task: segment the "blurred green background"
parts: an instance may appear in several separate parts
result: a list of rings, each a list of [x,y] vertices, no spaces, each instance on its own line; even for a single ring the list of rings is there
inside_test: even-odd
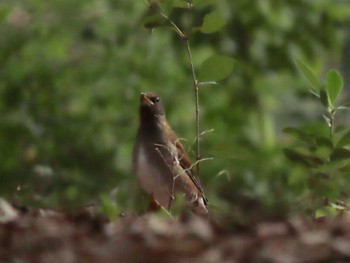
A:
[[[148,9],[147,1],[109,0],[53,0],[49,1],[31,0],[2,0],[0,7],[0,195],[9,199],[42,206],[73,207],[112,193],[119,210],[130,211],[137,209],[138,199],[130,194],[136,188],[136,181],[131,170],[131,154],[138,123],[138,104],[140,91],[156,91],[164,101],[168,120],[179,136],[188,140],[184,143],[190,148],[195,138],[195,119],[194,94],[185,45],[170,28],[146,29],[143,25]],[[233,211],[237,214],[251,213],[258,214],[269,210],[281,213],[304,210],[308,190],[304,180],[308,175],[308,170],[287,160],[281,150],[292,142],[281,131],[284,127],[306,125],[323,128],[321,108],[310,97],[307,90],[308,82],[295,68],[294,59],[302,59],[321,77],[331,67],[341,70],[345,79],[345,88],[349,87],[350,65],[350,3],[345,0],[288,1],[265,0],[254,3],[244,0],[217,0],[215,7],[204,4],[211,1],[196,0],[194,5],[199,14],[207,14],[213,7],[224,17],[226,24],[221,30],[212,34],[194,33],[191,37],[191,45],[196,69],[209,56],[216,53],[231,56],[235,61],[233,73],[218,85],[200,88],[201,131],[215,129],[201,138],[202,157],[214,157],[212,161],[202,162],[200,177],[214,211]],[[170,15],[181,20],[182,10],[176,10]],[[337,120],[345,124],[350,120],[345,113]]]

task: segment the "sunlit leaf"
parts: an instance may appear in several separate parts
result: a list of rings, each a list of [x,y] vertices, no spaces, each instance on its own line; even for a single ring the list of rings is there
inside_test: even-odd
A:
[[[343,88],[343,81],[341,76],[336,70],[332,70],[328,72],[326,78],[326,87],[327,93],[330,101],[333,105],[336,100],[341,92]]]
[[[100,204],[99,208],[104,214],[108,216],[108,218],[113,219],[117,218],[117,217],[120,213],[120,211],[116,204],[114,203],[113,202],[108,196],[101,194],[100,197]]]
[[[315,216],[316,220],[318,218],[322,218],[328,216],[329,214],[325,209],[321,208],[319,209],[317,209],[315,213]]]
[[[346,206],[344,205],[333,203],[330,204],[332,208],[339,210],[345,210],[346,208]]]
[[[300,60],[296,60],[295,62],[297,66],[299,69],[311,84],[316,91],[319,92],[320,90],[320,84],[318,80],[312,70],[304,63]]]
[[[336,208],[331,206],[325,206],[321,208],[316,210],[315,217],[318,218],[327,217],[331,217],[336,216],[338,212]]]
[[[199,69],[198,79],[202,82],[211,81],[218,81],[223,79],[229,76],[231,73],[233,69],[234,64],[234,60],[232,58],[225,56],[218,55],[214,55],[205,60],[202,64]]]

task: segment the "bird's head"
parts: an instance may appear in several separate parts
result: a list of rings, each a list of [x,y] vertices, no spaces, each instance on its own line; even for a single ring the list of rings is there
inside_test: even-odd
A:
[[[148,93],[141,93],[140,98],[140,113],[141,121],[150,121],[159,119],[163,119],[165,115],[164,108],[159,96],[151,92],[146,92]]]

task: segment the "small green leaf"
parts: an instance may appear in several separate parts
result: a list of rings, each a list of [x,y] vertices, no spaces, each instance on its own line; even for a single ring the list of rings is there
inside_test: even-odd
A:
[[[297,128],[292,127],[288,127],[284,129],[283,128],[283,132],[292,136],[298,140],[305,142],[309,144],[313,144],[315,143],[314,138],[303,131]]]
[[[327,210],[326,212],[325,209],[321,208],[319,209],[317,209],[315,213],[315,216],[316,220],[318,218],[323,218],[327,216],[328,216]]]
[[[203,24],[200,29],[202,33],[212,33],[217,31],[221,29],[226,23],[226,21],[218,11],[213,11],[205,16],[204,19]]]
[[[205,60],[201,65],[199,69],[198,79],[202,82],[211,81],[218,81],[223,79],[230,75],[233,69],[234,61],[232,58],[225,56],[218,55],[214,55]]]
[[[336,208],[331,206],[325,206],[321,208],[316,210],[315,217],[318,218],[328,217],[332,217],[336,216],[338,212]]]
[[[319,92],[321,87],[319,82],[315,75],[312,71],[306,64],[299,60],[294,61],[299,69],[311,84],[316,91]]]
[[[324,161],[325,161],[329,160],[329,156],[330,156],[333,150],[333,144],[329,139],[322,137],[317,137],[316,140],[316,144],[317,146],[315,150],[314,151],[315,156]]]
[[[308,166],[315,167],[313,166],[318,166],[323,164],[323,161],[319,158],[316,156],[310,154],[304,153],[300,149],[284,148],[283,151],[286,157],[291,161],[302,164]]]
[[[331,105],[330,103],[328,94],[326,90],[325,89],[321,89],[320,94],[320,98],[322,105],[326,107],[327,108]]]
[[[217,85],[219,84],[215,81],[206,81],[204,82],[200,82],[199,81],[198,86],[206,86],[213,85]]]
[[[317,136],[316,141],[317,146],[321,147],[325,147],[331,149],[333,149],[333,145],[332,141],[327,138],[322,137],[318,137]]]
[[[324,164],[317,167],[317,171],[319,172],[326,173],[333,172],[337,171],[347,165],[348,161],[346,160],[339,160],[335,161],[332,161]]]
[[[299,163],[304,165],[309,166],[309,164],[305,157],[301,154],[293,149],[289,148],[286,148],[282,150],[284,154],[290,161]]]
[[[336,127],[335,128],[334,132],[336,133],[340,133],[344,132],[348,130],[347,127],[348,126],[343,125],[339,125]]]
[[[350,145],[350,131],[349,131],[343,135],[340,139],[336,145],[337,147],[341,147],[345,146]]]
[[[343,148],[336,148],[333,152],[331,156],[331,161],[340,160],[349,160],[350,162],[350,150]]]
[[[343,88],[343,80],[340,74],[335,70],[332,70],[328,72],[326,78],[326,89],[329,96],[330,101],[333,105],[336,100],[341,92]]]
[[[334,203],[329,204],[331,205],[331,207],[337,210],[344,210],[347,208],[345,207],[347,206]]]
[[[337,5],[332,6],[331,11],[332,19],[336,19],[333,21],[340,21],[338,22],[344,21],[349,18],[350,14],[350,7],[346,1],[343,2],[341,1],[336,4]]]
[[[120,211],[116,204],[113,203],[113,202],[108,196],[104,195],[100,195],[100,200],[101,204],[99,208],[101,212],[108,216],[109,219],[116,219],[120,213]]]

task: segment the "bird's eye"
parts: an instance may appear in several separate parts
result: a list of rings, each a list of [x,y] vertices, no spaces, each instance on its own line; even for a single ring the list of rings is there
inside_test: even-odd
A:
[[[156,103],[160,101],[160,98],[159,97],[155,97],[151,100],[155,103]]]

